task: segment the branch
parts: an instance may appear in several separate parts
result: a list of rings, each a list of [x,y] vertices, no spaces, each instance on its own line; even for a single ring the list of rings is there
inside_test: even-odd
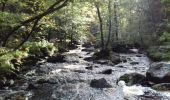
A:
[[[28,40],[31,36],[35,30],[38,23],[40,19],[36,19],[38,20],[35,20],[34,24],[31,30],[26,38],[13,50],[15,50],[19,49],[24,43],[28,41]]]
[[[15,34],[15,30],[16,32],[20,27],[25,25],[29,23],[34,21],[35,20],[39,19],[40,20],[45,16],[46,16],[62,8],[66,5],[69,0],[57,0],[59,1],[55,1],[57,2],[55,3],[51,6],[44,12],[38,15],[31,18],[20,23],[21,24],[15,27],[14,28],[9,34],[7,34],[6,38],[5,38],[3,43],[2,46],[5,47],[7,43],[9,38],[10,38],[11,35]],[[58,7],[54,7],[58,5],[59,5]],[[60,3],[63,2],[62,4]]]

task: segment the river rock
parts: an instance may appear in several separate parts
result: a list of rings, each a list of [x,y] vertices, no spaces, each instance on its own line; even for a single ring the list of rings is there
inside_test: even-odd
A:
[[[92,57],[87,57],[83,59],[86,61],[94,61],[94,58]]]
[[[140,63],[138,62],[132,62],[129,64],[134,65],[138,65]]]
[[[128,86],[130,86],[136,84],[143,84],[141,83],[145,80],[145,76],[138,73],[132,73],[128,74],[125,74],[119,78],[119,81],[122,80],[126,82]]]
[[[112,74],[113,69],[112,71],[112,69],[107,69],[101,72],[103,74]]]
[[[82,51],[89,52],[93,52],[95,50],[94,47],[90,47],[88,48],[82,49]]]
[[[107,60],[98,60],[94,62],[97,62],[95,63],[102,64],[108,64],[109,61]]]
[[[159,62],[161,63],[156,63],[152,64],[148,71],[147,71],[146,75],[148,80],[153,82],[156,83],[170,83],[170,63],[164,62]]]
[[[0,88],[4,87],[6,83],[7,79],[6,78],[1,76],[0,79]]]
[[[88,48],[92,46],[92,43],[91,42],[87,42],[85,43],[81,46]]]
[[[130,44],[120,43],[114,43],[114,45],[112,45],[112,48],[113,52],[122,53],[135,53],[129,49],[132,49],[133,47],[134,46]]]
[[[94,88],[111,88],[112,86],[105,80],[107,79],[102,78],[100,79],[95,79],[91,81],[90,86]]]
[[[63,55],[58,55],[50,57],[47,59],[47,62],[53,63],[57,63],[57,62],[61,63],[66,62],[65,60],[65,56]]]
[[[35,56],[30,56],[28,57],[20,60],[24,63],[21,63],[26,66],[27,65],[34,66],[38,63],[37,62],[41,60],[41,59]]]
[[[170,89],[170,83],[162,83],[154,85],[151,87],[156,90],[163,91],[169,91]]]
[[[121,59],[120,57],[117,53],[113,53],[112,51],[110,58],[111,62],[115,64],[118,64],[123,61]]]
[[[37,89],[38,85],[34,84],[30,83],[32,84],[29,84],[26,90],[32,90]]]
[[[85,69],[89,70],[93,70],[93,66],[88,66],[90,67],[85,67]]]

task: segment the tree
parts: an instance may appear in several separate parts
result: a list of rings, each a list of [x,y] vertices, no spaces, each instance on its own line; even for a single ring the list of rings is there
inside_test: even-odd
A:
[[[16,32],[20,27],[25,25],[34,21],[38,21],[42,19],[43,17],[48,15],[62,8],[67,4],[68,0],[57,0],[54,4],[50,6],[47,10],[41,13],[26,20],[20,23],[20,24],[13,28],[13,30],[8,34],[7,34],[6,38],[5,38],[2,46],[6,46],[7,42],[11,35],[15,34],[15,30]],[[32,36],[32,34],[34,32],[30,32]]]
[[[103,51],[104,49],[104,45],[105,47],[104,42],[103,29],[103,21],[101,17],[101,14],[99,6],[99,2],[95,2],[95,6],[97,10],[97,14],[99,19],[100,27],[101,41],[101,45]]]

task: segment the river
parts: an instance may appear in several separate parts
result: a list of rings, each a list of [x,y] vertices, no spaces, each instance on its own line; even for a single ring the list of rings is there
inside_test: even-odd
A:
[[[127,73],[139,73],[144,75],[148,69],[151,63],[148,57],[143,54],[136,53],[130,54],[120,54],[121,59],[126,59],[126,62],[122,61],[122,62],[116,65],[108,64],[102,63],[104,64],[95,63],[91,61],[85,61],[84,59],[93,55],[93,52],[89,52],[83,51],[84,47],[80,46],[78,48],[62,54],[66,56],[66,62],[62,63],[48,63],[46,62],[37,66],[33,69],[28,72],[23,74],[24,79],[17,85],[11,88],[7,88],[3,90],[0,90],[0,100],[124,100],[123,92],[121,92],[119,86],[117,85],[117,81],[119,77]],[[135,100],[170,100],[167,93],[156,91],[148,87],[142,87],[145,91],[145,95],[137,96],[133,95]],[[94,88],[90,86],[91,81],[95,79],[100,79],[103,78],[113,87],[109,88]],[[102,72],[106,70],[110,70],[113,72],[110,74],[103,74]],[[137,62],[134,64],[132,63]],[[103,62],[105,61],[100,61]]]

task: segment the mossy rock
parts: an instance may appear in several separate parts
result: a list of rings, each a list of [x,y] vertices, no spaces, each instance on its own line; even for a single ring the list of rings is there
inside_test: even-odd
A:
[[[142,80],[145,80],[145,76],[137,73],[132,73],[128,74],[124,74],[124,75],[120,77],[118,81],[122,80],[126,82],[128,86],[130,86],[136,84],[140,84],[144,81]]]
[[[170,89],[170,83],[160,83],[162,84],[157,84],[152,86],[152,90],[153,89],[160,91],[169,91]]]

